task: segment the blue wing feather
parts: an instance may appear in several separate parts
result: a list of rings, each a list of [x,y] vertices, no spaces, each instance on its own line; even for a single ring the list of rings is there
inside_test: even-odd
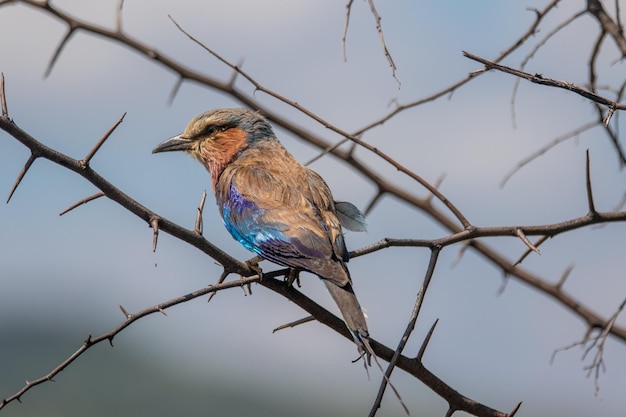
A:
[[[231,235],[246,248],[264,258],[284,266],[301,268],[317,273],[332,264],[332,268],[340,267],[337,260],[330,262],[334,253],[331,243],[326,236],[320,236],[304,227],[292,227],[278,220],[274,220],[284,208],[276,209],[267,209],[252,201],[247,200],[237,189],[231,180],[227,199],[219,202],[224,224]],[[340,234],[336,240],[335,245],[341,250],[343,261],[348,259],[343,238]],[[345,284],[345,274],[336,274],[338,283]],[[329,274],[327,279],[334,280],[334,276]],[[324,226],[320,219],[320,226]]]

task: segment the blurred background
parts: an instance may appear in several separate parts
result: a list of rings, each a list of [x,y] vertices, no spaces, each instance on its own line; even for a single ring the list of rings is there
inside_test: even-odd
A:
[[[132,1],[123,5],[124,32],[202,73],[227,81],[232,72],[182,34],[167,16],[172,16],[181,26],[231,62],[237,62],[261,84],[297,102],[344,130],[354,131],[387,114],[394,106],[436,93],[482,66],[461,56],[463,50],[492,59],[529,29],[536,16],[528,7],[544,8],[546,1],[502,2],[409,1],[376,3],[401,86],[391,76],[367,2],[353,3],[344,62],[341,42],[345,21],[346,1]],[[0,412],[6,416],[155,416],[184,415],[256,416],[319,415],[360,416],[369,412],[381,379],[374,369],[369,381],[360,363],[354,364],[355,346],[317,322],[271,334],[275,327],[306,316],[297,306],[256,285],[251,296],[238,289],[221,292],[209,303],[200,298],[138,321],[115,338],[113,348],[104,343],[89,350],[51,382],[35,388]],[[156,253],[152,252],[152,230],[143,222],[107,199],[98,199],[59,218],[61,210],[97,191],[83,179],[47,161],[37,160],[9,203],[0,205],[0,398],[13,394],[28,380],[44,375],[75,351],[86,337],[108,331],[124,320],[118,304],[131,313],[216,282],[221,272],[219,264],[193,248],[161,232]],[[90,163],[93,168],[129,195],[166,218],[193,229],[197,204],[211,179],[202,166],[183,154],[150,154],[159,141],[181,132],[191,117],[211,108],[241,105],[224,94],[185,81],[171,104],[167,101],[178,79],[173,73],[125,47],[79,32],[72,36],[47,79],[44,71],[67,29],[58,19],[18,3],[0,7],[0,71],[4,73],[9,113],[17,124],[43,143],[80,160],[125,111],[124,121]],[[404,112],[362,137],[432,183],[445,174],[441,190],[475,226],[553,224],[586,214],[585,151],[590,150],[593,187],[598,211],[612,211],[624,195],[624,173],[612,146],[598,127],[565,142],[521,169],[502,189],[499,183],[517,163],[558,136],[598,117],[590,102],[565,91],[521,83],[516,99],[515,129],[510,104],[515,78],[491,71],[438,101]],[[441,319],[424,358],[425,366],[462,394],[505,412],[524,402],[518,415],[623,416],[625,407],[626,345],[610,338],[605,347],[606,372],[600,374],[598,396],[585,368],[591,360],[581,347],[563,351],[550,363],[554,350],[583,338],[585,325],[557,303],[512,278],[502,293],[503,273],[469,249],[458,262],[460,244],[443,250],[417,328],[404,354],[415,355],[434,319]],[[608,319],[626,296],[623,223],[577,230],[549,240],[522,265],[553,283],[574,264],[564,289]],[[374,338],[394,347],[403,333],[426,269],[429,251],[417,248],[392,248],[352,260],[350,268]],[[589,55],[598,30],[596,22],[584,16],[551,39],[528,64],[527,72],[585,85]],[[386,237],[432,239],[448,234],[427,217],[393,198],[385,198],[369,213],[367,233],[346,233],[349,249],[357,249]],[[377,191],[339,159],[327,156],[310,165],[327,180],[336,198],[365,208]],[[422,384],[397,369],[392,378],[414,415],[445,415],[446,403]],[[0,132],[0,195],[6,196],[30,153],[5,132]],[[51,3],[81,19],[114,29],[116,1],[58,0]],[[240,260],[252,257],[224,230],[210,195],[204,214],[204,236]],[[581,0],[562,3],[543,23],[539,33],[504,63],[516,68],[544,34],[586,6]],[[625,67],[611,41],[606,41],[599,60],[601,84],[619,84]],[[335,143],[339,137],[298,112],[259,92],[256,100]],[[355,152],[394,183],[425,196],[426,191],[365,150]],[[518,238],[483,239],[513,262],[527,249]],[[277,136],[302,163],[320,152],[277,128]],[[335,312],[331,299],[315,277],[303,274],[301,291]],[[392,416],[403,412],[389,392],[378,415]],[[237,85],[252,95],[254,88],[241,79]]]

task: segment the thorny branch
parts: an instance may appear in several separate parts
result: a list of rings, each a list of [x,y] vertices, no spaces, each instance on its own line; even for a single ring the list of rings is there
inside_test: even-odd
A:
[[[197,231],[189,231],[169,222],[136,202],[128,196],[122,193],[80,160],[76,160],[47,147],[23,131],[7,117],[0,118],[0,127],[37,154],[77,173],[91,182],[107,196],[152,225],[156,232],[163,230],[199,248],[224,265],[231,271],[250,276],[255,272],[249,265],[234,260],[201,237]],[[414,313],[405,334],[405,338],[409,337],[415,323],[427,286],[432,274],[440,248],[459,242],[468,240],[478,245],[475,239],[486,236],[519,236],[519,226],[500,228],[475,228],[461,230],[453,234],[435,241],[394,240],[390,239],[373,246],[351,253],[354,257],[392,246],[426,246],[433,249],[433,257],[427,275],[427,280],[418,296]],[[413,374],[445,398],[456,409],[470,412],[475,403],[452,390],[441,388],[443,382],[439,381],[420,364],[416,366],[411,362],[402,362],[401,352],[407,341],[404,339],[395,351],[378,344],[373,344],[374,350],[378,356],[390,361],[395,361],[395,365]],[[526,234],[548,234],[553,235],[594,223],[626,220],[626,213],[597,213],[593,216],[567,221],[557,225],[537,226],[523,227]],[[261,284],[284,295],[314,315],[318,321],[331,326],[335,330],[347,337],[351,337],[339,319],[328,312],[328,317],[323,318],[310,306],[310,301],[290,287],[284,288],[270,280],[264,280]],[[614,326],[610,332],[626,339],[626,330]],[[11,400],[20,398],[34,382],[30,382],[24,391],[9,397],[3,404]],[[477,415],[504,415],[481,408],[486,413]],[[390,375],[394,367],[393,362],[386,373]],[[57,373],[67,365],[62,364],[58,369]],[[155,311],[162,311],[164,306],[159,306]],[[88,348],[92,343],[87,343],[83,349]],[[68,364],[76,358],[71,356]],[[381,395],[385,387],[381,385]],[[556,292],[561,293],[560,287]],[[211,292],[206,290],[203,294]],[[47,379],[43,377],[41,382]]]
[[[16,393],[0,401],[0,409],[15,400],[19,401],[23,394],[35,386],[50,380],[97,342],[109,340],[133,322],[143,316],[157,312],[162,312],[169,307],[209,293],[215,293],[216,288],[220,290],[259,281],[256,270],[247,263],[241,263],[224,253],[197,233],[183,228],[150,211],[116,188],[93,170],[79,161],[47,147],[17,126],[8,116],[0,116],[0,128],[8,133],[40,156],[75,172],[99,188],[105,195],[147,222],[154,228],[155,236],[153,247],[155,249],[158,230],[162,230],[202,250],[210,256],[224,265],[225,271],[218,284],[195,292],[194,296],[186,295],[149,308],[135,315],[129,314],[121,307],[127,319],[120,326],[94,339],[88,338],[79,349],[48,374],[28,383]],[[490,408],[466,397],[457,392],[425,368],[421,362],[402,356],[397,356],[395,366],[416,377],[430,387],[450,403],[458,404],[459,409],[478,416],[506,417],[507,414]],[[352,341],[352,336],[341,320],[286,283],[272,278],[290,273],[287,269],[264,275],[261,285],[284,296],[311,314],[319,321]],[[371,346],[378,357],[390,361],[395,352],[391,349],[371,339]],[[248,277],[255,276],[246,280],[224,284],[223,280],[228,272],[235,272]],[[4,91],[0,91],[0,96],[4,95]]]
[[[136,313],[130,314],[121,306],[119,306],[125,317],[124,321],[111,330],[101,335],[94,337],[90,334],[76,351],[47,374],[36,379],[27,381],[25,385],[16,393],[5,398],[0,401],[0,409],[15,400],[20,401],[22,396],[33,387],[52,380],[58,374],[87,351],[91,347],[104,341],[108,341],[113,347],[113,338],[133,323],[138,320],[149,315],[160,312],[165,315],[165,310],[171,307],[197,298],[207,294],[238,286],[242,286],[253,282],[257,282],[259,278],[255,276],[246,279],[234,281],[204,288],[145,309]]]
[[[558,353],[578,346],[586,346],[581,360],[585,360],[591,351],[595,349],[595,354],[590,364],[584,367],[588,372],[587,377],[594,375],[595,394],[598,395],[600,390],[599,381],[600,372],[605,370],[604,353],[604,349],[608,334],[626,305],[626,299],[624,299],[614,314],[608,320],[605,325],[596,329],[590,327],[582,339],[561,348],[555,350],[552,355],[551,362],[554,361]],[[598,335],[592,336],[593,330],[598,330]]]
[[[465,51],[462,54],[468,58],[484,64],[486,70],[494,69],[511,74],[537,84],[565,89],[571,91],[599,104],[606,106],[610,111],[604,122],[605,126],[608,125],[613,111],[618,110],[626,110],[626,105],[611,100],[585,89],[568,82],[546,78],[541,74],[532,74],[493,62]]]
[[[429,198],[422,199],[383,180],[365,164],[351,154],[340,151],[337,147],[266,109],[260,109],[276,124],[292,132],[328,153],[343,159],[361,174],[375,183],[379,191],[372,204],[382,196],[392,195],[426,212],[436,221],[452,233],[435,241],[387,239],[352,253],[355,257],[392,246],[407,246],[441,248],[459,242],[466,242],[504,271],[552,297],[578,315],[592,328],[603,326],[606,321],[562,290],[562,283],[555,285],[514,265],[492,249],[476,239],[487,236],[513,236],[540,235],[543,239],[591,224],[625,220],[624,213],[595,213],[555,225],[494,228],[475,228],[432,186],[406,169],[406,173],[442,200],[463,225],[461,230],[457,223],[432,206]],[[91,182],[109,198],[117,202],[152,225],[156,224],[155,233],[161,229],[197,247],[223,264],[228,271],[251,276],[256,272],[247,264],[233,259],[200,236],[197,222],[195,231],[189,231],[158,216],[121,192],[80,161],[67,157],[36,141],[9,120],[5,98],[2,93],[2,117],[0,127],[31,149],[31,156],[10,195],[14,192],[31,164],[39,157],[43,157],[77,173]],[[122,1],[117,14],[117,30],[111,31],[75,19],[46,2],[26,1],[22,2],[52,14],[69,24],[68,32],[55,52],[46,73],[52,69],[62,50],[74,33],[79,30],[95,34],[126,45],[147,57],[171,69],[179,75],[173,95],[184,80],[192,80],[227,93],[244,104],[256,108],[260,107],[254,99],[235,86],[236,76],[224,83],[193,71],[123,33],[121,27]],[[390,119],[402,111],[434,100],[452,92],[475,77],[478,73],[471,74],[466,78],[428,97],[396,107],[392,112],[352,134],[335,127],[306,109],[263,87],[242,71],[238,65],[230,64],[200,42],[187,35],[208,51],[250,82],[255,88],[293,106],[328,128],[371,151],[396,167],[398,162],[360,140],[362,134]],[[444,398],[458,400],[461,407],[450,405],[449,415],[456,410],[464,410],[476,415],[505,415],[466,398],[454,391],[423,367],[420,357],[432,333],[432,329],[416,362],[400,355],[401,349],[395,351],[373,342],[374,350],[378,356],[387,360],[397,357],[397,366],[416,376]],[[617,30],[599,2],[588,0],[588,11],[594,15],[621,48],[623,35],[618,19]],[[524,35],[494,60],[488,62],[495,65],[515,50],[534,34],[545,15],[555,7],[559,1],[551,1],[542,11],[536,10],[536,20]],[[303,295],[296,295],[292,287],[281,287],[282,283],[273,279],[262,285],[284,295],[308,311],[312,309]],[[340,319],[329,313],[327,317],[320,314],[313,314],[318,320],[350,338]],[[626,330],[612,324],[606,332],[626,341]],[[605,120],[607,124],[614,110],[619,109],[614,100],[597,101],[609,107],[609,113]],[[556,86],[580,93],[566,84]],[[529,250],[541,243],[532,244],[526,239]],[[12,3],[18,0],[3,0],[0,5]],[[592,92],[587,98],[602,97]],[[537,80],[547,80],[540,76]]]

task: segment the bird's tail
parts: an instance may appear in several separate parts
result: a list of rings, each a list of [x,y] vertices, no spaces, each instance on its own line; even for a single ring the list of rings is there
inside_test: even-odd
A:
[[[370,363],[370,352],[367,350],[364,342],[369,336],[366,320],[363,312],[350,283],[343,286],[339,286],[328,280],[324,280],[327,288],[338,307],[343,317],[345,323],[352,334],[355,342],[359,348],[359,352],[367,356],[367,362]]]
[[[358,301],[350,284],[341,287],[327,280],[324,280],[327,288],[338,307],[348,328],[352,334],[359,351],[361,357],[365,356],[365,368],[371,365],[371,358],[373,357],[376,364],[386,381],[392,389],[394,393],[407,415],[411,414],[396,388],[386,374],[374,353],[369,341],[369,334],[365,317]]]

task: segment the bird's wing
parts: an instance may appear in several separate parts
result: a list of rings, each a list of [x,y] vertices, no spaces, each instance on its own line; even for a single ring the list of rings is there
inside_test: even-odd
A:
[[[226,169],[220,178],[217,198],[227,229],[242,245],[263,257],[280,264],[308,270],[341,286],[351,282],[344,264],[348,257],[338,220],[335,214],[331,195],[326,185],[317,174],[311,176],[308,169],[294,169],[290,174],[283,171],[251,166],[242,166]]]

